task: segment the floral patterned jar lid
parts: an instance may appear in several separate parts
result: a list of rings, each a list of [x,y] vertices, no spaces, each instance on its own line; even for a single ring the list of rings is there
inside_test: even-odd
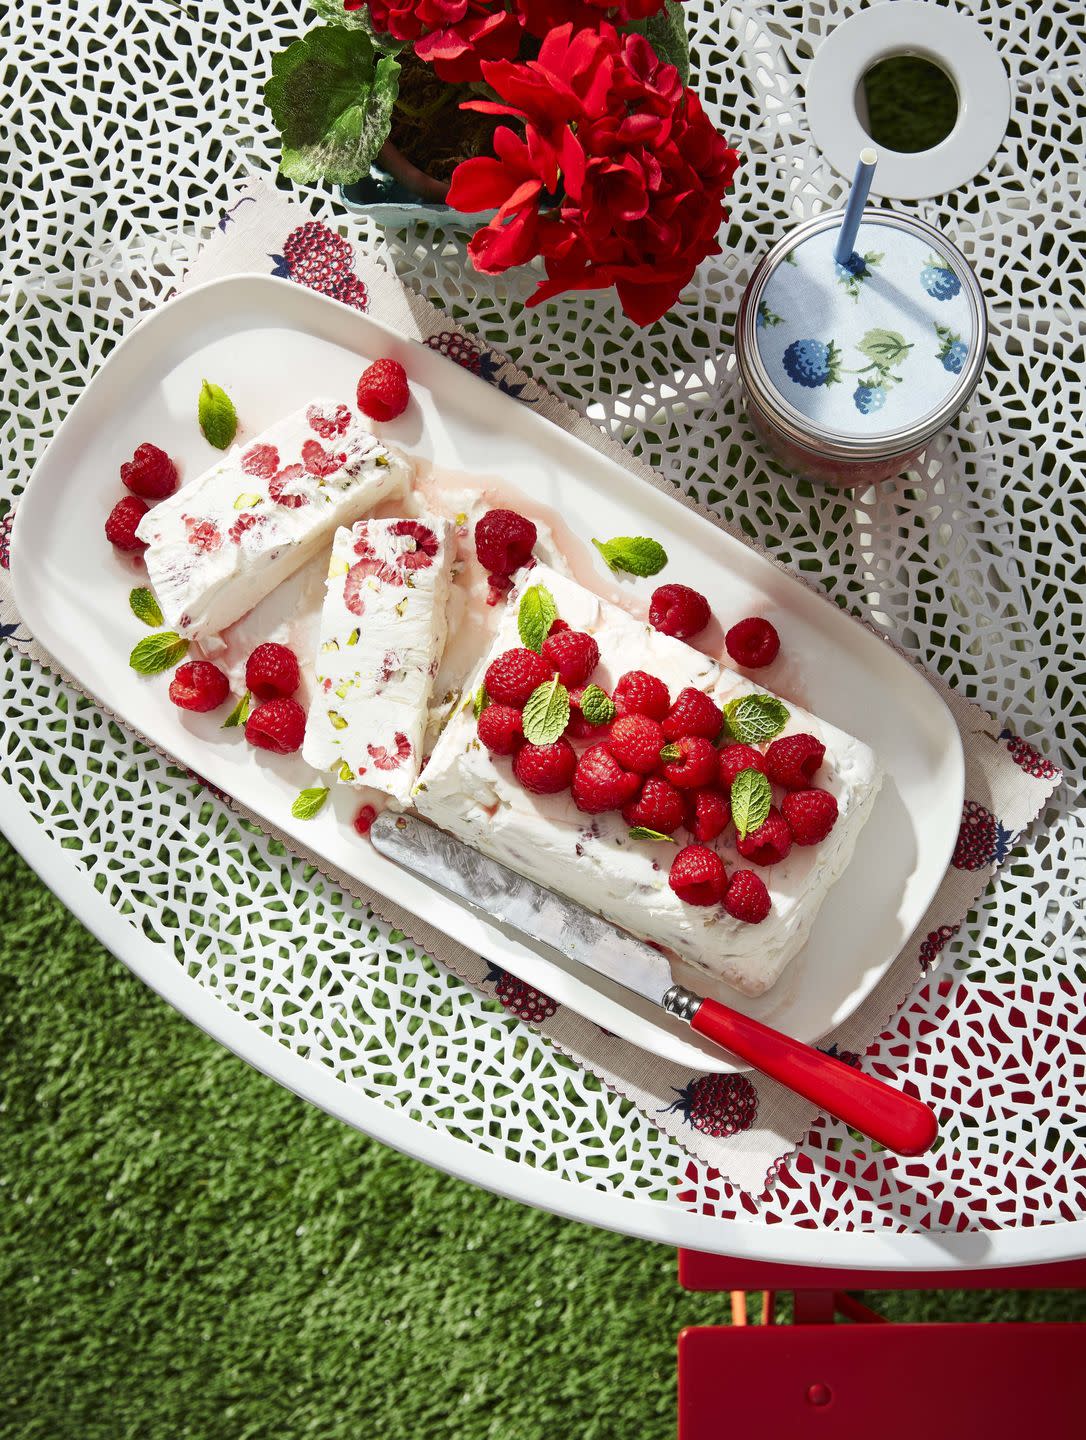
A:
[[[744,379],[797,439],[823,444],[832,452],[855,455],[886,452],[919,444],[943,427],[962,408],[978,381],[987,340],[984,300],[975,276],[961,253],[936,230],[912,217],[887,210],[867,209],[860,226],[854,252],[843,266],[833,258],[842,215],[821,216],[785,236],[760,263],[746,292],[740,315],[739,357]]]

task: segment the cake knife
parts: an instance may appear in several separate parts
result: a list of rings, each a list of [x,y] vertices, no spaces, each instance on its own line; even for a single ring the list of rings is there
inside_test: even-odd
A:
[[[547,889],[414,816],[385,812],[374,822],[369,835],[378,852],[530,939],[539,939],[568,958],[600,974],[656,1004],[718,1046],[900,1155],[920,1155],[930,1148],[938,1131],[934,1113],[922,1102],[820,1050],[792,1038],[728,1006],[675,984],[666,955],[576,903]]]

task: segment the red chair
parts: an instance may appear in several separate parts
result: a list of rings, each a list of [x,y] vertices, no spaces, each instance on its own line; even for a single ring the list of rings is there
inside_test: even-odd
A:
[[[995,1271],[901,1273],[802,1268],[738,1260],[690,1251],[679,1251],[679,1283],[689,1291],[732,1292],[732,1325],[687,1328],[678,1336],[679,1440],[731,1440],[744,1433],[772,1440],[806,1440],[807,1436],[876,1435],[883,1440],[1008,1440],[1026,1435],[1061,1437],[1082,1434],[1086,1415],[1086,1323],[897,1324],[887,1321],[850,1292],[867,1289],[1086,1289],[1086,1260]],[[782,1290],[794,1293],[794,1323],[773,1324],[776,1294]],[[751,1290],[764,1290],[761,1325],[747,1325],[746,1297]]]

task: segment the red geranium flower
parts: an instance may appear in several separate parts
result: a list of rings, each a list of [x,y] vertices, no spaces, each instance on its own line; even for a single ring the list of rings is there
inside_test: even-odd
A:
[[[482,75],[503,102],[469,101],[464,108],[514,116],[525,124],[523,141],[505,126],[495,136],[495,156],[466,161],[454,170],[448,203],[467,212],[496,207],[497,216],[473,236],[469,249],[476,267],[495,274],[540,253],[548,276],[526,303],[532,306],[563,291],[615,287],[625,311],[639,325],[651,324],[670,308],[702,259],[719,251],[716,235],[727,214],[722,200],[740,160],[710,123],[695,93],[683,86],[675,67],[660,61],[647,41],[637,33],[621,36],[605,21],[595,30],[564,25],[546,35],[536,60],[482,62]]]

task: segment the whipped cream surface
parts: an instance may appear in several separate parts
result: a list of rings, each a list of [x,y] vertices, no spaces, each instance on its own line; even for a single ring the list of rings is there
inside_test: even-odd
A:
[[[302,756],[318,770],[330,771],[343,783],[377,790],[406,803],[420,770],[431,693],[446,641],[449,586],[455,549],[450,521],[427,513],[415,518],[365,519],[336,531],[329,564],[316,661],[315,690],[308,717]]]
[[[470,700],[492,658],[518,645],[517,608],[521,587],[543,583],[553,595],[561,618],[596,638],[602,659],[591,680],[610,691],[623,673],[640,668],[658,676],[668,685],[673,701],[681,689],[692,686],[708,693],[720,706],[749,693],[771,693],[685,644],[661,633],[549,567],[537,565],[517,577],[496,636],[439,739],[414,791],[414,805],[423,816],[485,853],[677,955],[690,966],[753,997],[765,993],[804,944],[824,898],[849,861],[882,782],[878,761],[868,746],[785,699],[790,718],[782,734],[810,732],[826,746],[826,757],[814,783],[836,797],[840,815],[830,835],[816,847],[794,847],[783,861],[771,867],[754,867],[735,851],[733,826],[714,844],[729,870],[754,868],[769,888],[773,908],[765,921],[754,926],[734,919],[720,906],[698,907],[683,903],[668,886],[668,871],[676,845],[632,839],[620,813],[590,816],[578,811],[569,792],[544,796],[530,794],[514,779],[509,758],[490,755],[478,740]]]
[[[363,426],[345,404],[318,398],[242,445],[235,446],[206,472],[154,507],[142,520],[136,533],[148,546],[143,558],[167,625],[214,653],[218,632],[240,618],[324,546],[338,526],[353,522],[384,500],[404,493],[412,474],[410,465]]]

